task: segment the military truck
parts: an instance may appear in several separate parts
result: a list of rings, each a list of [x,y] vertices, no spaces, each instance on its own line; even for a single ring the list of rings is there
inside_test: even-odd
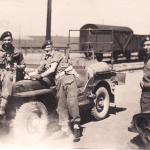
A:
[[[143,47],[144,46],[143,44],[148,36],[150,35],[141,35],[135,34],[133,30],[131,28],[122,26],[103,25],[101,24],[94,24],[90,23],[92,24],[85,24],[79,29],[81,30],[73,30],[71,29],[69,30],[70,42],[77,45],[78,44],[78,48],[76,48],[77,46],[74,46],[74,50],[78,49],[83,52],[88,59],[95,56],[98,61],[102,61],[104,57],[105,53],[111,55],[111,58],[116,61],[119,57],[121,55],[127,59],[128,61],[131,59],[131,55],[135,53],[137,53],[138,59],[141,60],[145,59],[146,55],[146,52]],[[78,41],[74,42],[71,38],[72,36],[77,34],[78,32],[79,34],[78,38],[79,37]]]

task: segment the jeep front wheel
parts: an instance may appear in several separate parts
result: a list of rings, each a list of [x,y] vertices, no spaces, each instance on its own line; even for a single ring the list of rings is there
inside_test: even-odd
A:
[[[14,136],[18,139],[23,138],[23,140],[32,141],[36,141],[42,138],[45,134],[47,129],[48,123],[48,113],[46,108],[44,104],[40,102],[27,102],[22,105],[16,113],[15,120],[14,118],[13,126]]]
[[[91,111],[91,113],[97,121],[98,120],[105,118],[107,115],[109,110],[109,106],[110,98],[108,90],[104,87],[99,87],[96,92],[96,99],[94,101],[94,106]]]

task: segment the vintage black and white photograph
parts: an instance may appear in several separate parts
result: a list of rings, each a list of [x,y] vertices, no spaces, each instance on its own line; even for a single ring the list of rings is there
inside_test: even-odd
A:
[[[131,150],[150,149],[150,15],[150,0],[0,0],[0,149],[76,149]]]

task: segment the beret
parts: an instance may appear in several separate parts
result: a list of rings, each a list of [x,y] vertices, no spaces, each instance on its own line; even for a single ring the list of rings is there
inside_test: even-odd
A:
[[[53,42],[48,40],[46,41],[45,42],[42,47],[42,49],[46,49],[44,48],[48,45],[53,45]]]
[[[144,45],[150,45],[150,40],[148,40],[144,42]]]
[[[10,31],[6,31],[4,32],[3,32],[0,38],[1,41],[6,37],[10,36],[12,39],[12,33]]]

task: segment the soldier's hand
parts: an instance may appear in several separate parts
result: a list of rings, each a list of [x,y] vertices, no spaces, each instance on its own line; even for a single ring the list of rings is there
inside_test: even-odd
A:
[[[6,52],[3,52],[2,58],[5,58],[7,56]]]
[[[16,65],[15,68],[20,69],[21,69],[21,65]]]
[[[11,68],[9,64],[6,66],[6,70],[9,70]]]
[[[32,80],[30,76],[27,74],[25,74],[24,79],[27,80]]]
[[[37,80],[42,80],[42,76],[39,74],[35,75],[31,77]]]
[[[14,68],[18,68],[17,65],[18,67],[17,63],[14,63]]]

